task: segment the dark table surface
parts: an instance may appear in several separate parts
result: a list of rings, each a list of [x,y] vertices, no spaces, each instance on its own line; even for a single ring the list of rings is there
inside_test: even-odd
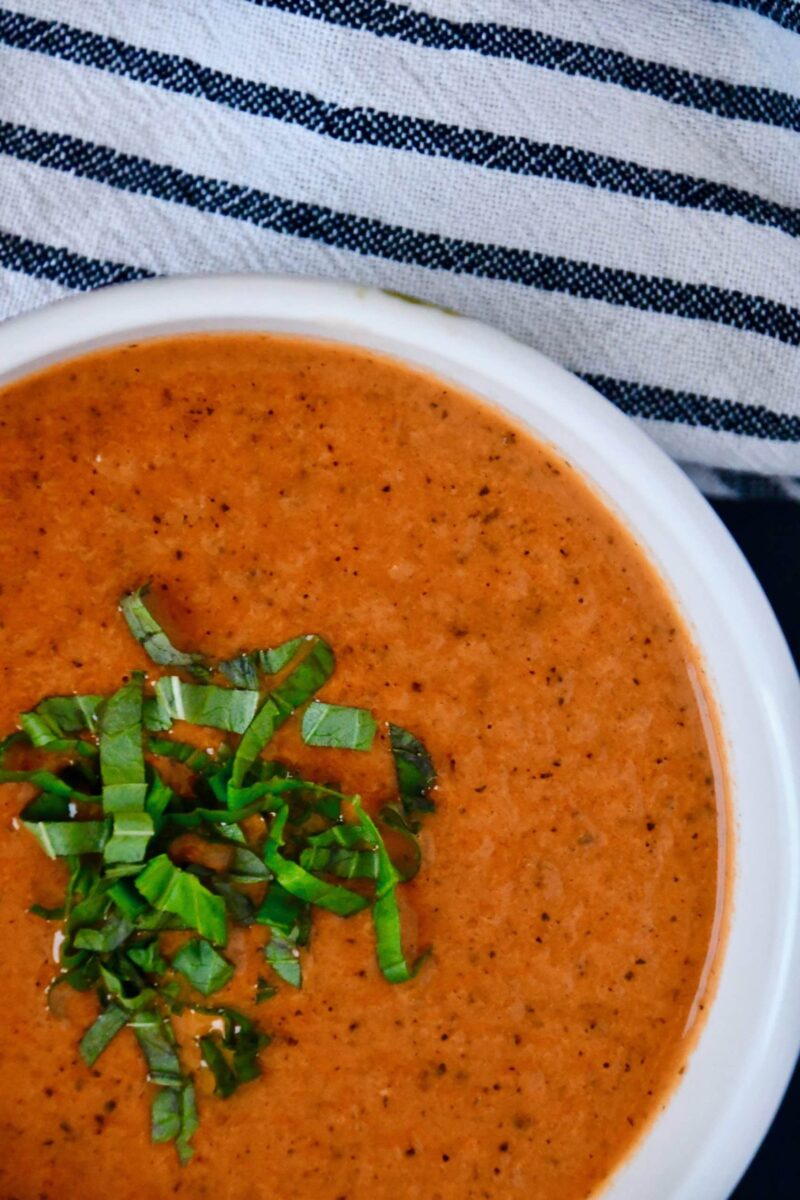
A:
[[[714,507],[738,543],[760,581],[775,611],[797,663],[800,663],[800,504],[776,501],[730,502],[715,502]],[[734,1200],[796,1200],[800,1193],[800,1070],[797,1070],[778,1114],[760,1149],[734,1195]]]

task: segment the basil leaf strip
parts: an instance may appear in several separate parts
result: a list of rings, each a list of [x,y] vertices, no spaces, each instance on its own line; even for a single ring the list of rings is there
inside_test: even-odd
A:
[[[255,916],[255,922],[269,926],[273,933],[279,935],[300,945],[306,944],[310,929],[310,912],[308,904],[289,893],[279,883],[273,883],[269,887],[265,897]]]
[[[257,1057],[259,1052],[271,1040],[268,1036],[260,1032],[254,1023],[236,1010],[221,1007],[197,1009],[221,1017],[224,1023],[224,1034],[213,1033],[199,1040],[204,1059],[214,1075],[217,1094],[226,1098],[239,1086],[258,1077],[261,1073]],[[223,1048],[233,1054],[230,1060],[223,1052]]]
[[[16,771],[0,769],[0,783],[28,782],[48,794],[62,797],[71,801],[87,803],[99,803],[100,797],[84,793],[76,790],[63,780],[51,772],[40,769],[25,771]]]
[[[281,713],[270,695],[261,707],[244,733],[234,759],[230,786],[233,791],[241,791],[244,780],[249,770],[273,735],[281,722]]]
[[[175,1140],[176,1149],[181,1165],[185,1165],[191,1158],[194,1152],[189,1142],[199,1126],[199,1119],[196,1102],[196,1096],[193,1084],[189,1081],[184,1086],[181,1093],[181,1132]]]
[[[264,882],[271,877],[269,870],[261,858],[246,846],[236,848],[230,869],[229,876],[232,881],[243,884]]]
[[[45,699],[33,711],[20,713],[19,722],[30,743],[35,747],[53,753],[65,753],[94,758],[97,754],[97,746],[91,741],[67,738],[64,734],[86,731],[95,732],[98,708],[102,703],[102,696],[68,696]]]
[[[422,742],[413,734],[399,726],[389,723],[390,743],[401,800],[406,812],[435,812],[435,805],[428,794],[436,785],[436,772],[429,754]]]
[[[210,995],[226,986],[233,976],[235,968],[206,941],[202,939],[192,939],[183,945],[172,958],[172,966],[186,978],[192,986],[206,996]]]
[[[308,701],[331,676],[335,666],[335,655],[330,645],[320,635],[310,635],[304,639],[307,649],[299,664],[287,675],[280,685],[272,690],[271,696],[282,713],[281,723],[296,709]]]
[[[127,958],[133,962],[138,969],[147,974],[161,975],[165,972],[167,965],[160,952],[158,941],[154,938],[151,942],[135,945],[126,951]]]
[[[154,775],[152,781],[149,785],[145,801],[145,811],[151,818],[155,829],[160,828],[163,815],[175,798],[174,792],[158,775]]]
[[[135,863],[143,861],[148,844],[154,832],[153,818],[146,812],[120,812],[113,817],[113,832],[103,851],[104,860],[108,863]]]
[[[143,677],[138,671],[130,681],[109,698],[100,712],[100,763],[103,785],[103,808],[106,813],[142,812],[147,791],[142,736]]]
[[[114,913],[100,929],[84,928],[78,930],[73,940],[75,948],[90,950],[96,953],[109,953],[115,950],[125,942],[132,931],[133,927],[123,916]]]
[[[151,1140],[155,1143],[174,1141],[180,1163],[185,1166],[194,1154],[189,1141],[199,1125],[195,1091],[191,1082],[186,1080],[181,1087],[162,1087],[154,1095],[151,1111]]]
[[[340,824],[331,827],[318,834],[312,835],[307,838],[310,847],[336,847],[355,848],[364,842],[364,835],[362,830],[358,825]]]
[[[333,651],[326,641],[316,634],[302,640],[306,647],[306,652],[302,659],[277,688],[270,692],[243,737],[235,757],[231,782],[233,788],[241,788],[247,774],[275,732],[298,707],[308,701],[321,686],[331,677],[335,663]]]
[[[379,862],[375,900],[372,909],[373,921],[375,929],[378,964],[383,975],[391,983],[405,982],[413,977],[421,964],[423,955],[412,967],[407,963],[403,950],[401,922],[396,892],[397,886],[401,879],[389,856],[376,825],[362,807],[359,798],[354,798],[353,805],[366,838],[376,845]]]
[[[34,835],[48,857],[53,858],[101,852],[106,844],[110,833],[110,821],[22,821],[25,828]]]
[[[199,1044],[204,1062],[211,1071],[215,1080],[215,1093],[222,1098],[228,1098],[238,1088],[238,1081],[232,1068],[222,1050],[217,1037],[213,1033],[199,1038]]]
[[[155,909],[176,914],[189,926],[217,945],[225,945],[227,937],[224,901],[206,888],[197,877],[174,866],[166,854],[161,854],[150,861],[135,881],[136,888],[150,903]]]
[[[149,590],[149,585],[145,584],[120,599],[119,607],[134,638],[140,644],[151,661],[161,666],[172,667],[182,667],[197,678],[208,679],[212,672],[204,657],[197,653],[186,653],[175,648],[161,626],[153,616],[145,602],[145,598]]]
[[[378,725],[369,711],[361,708],[328,704],[315,699],[306,709],[302,716],[301,731],[303,741],[311,746],[367,751],[371,749]]]
[[[299,989],[302,985],[302,970],[297,944],[292,940],[283,938],[279,934],[273,933],[264,950],[266,960],[280,978],[291,986]]]
[[[151,739],[148,743],[148,749],[154,755],[177,761],[186,766],[189,770],[200,773],[206,773],[217,769],[218,765],[216,757],[203,750],[189,744],[169,739]]]
[[[48,908],[37,903],[35,903],[29,906],[28,912],[45,920],[50,921],[63,920],[66,914],[66,908],[64,904]]]
[[[119,879],[108,888],[108,895],[123,915],[134,924],[141,915],[149,910],[149,905],[136,891],[132,882],[127,879]]]
[[[22,713],[19,721],[23,724],[23,718],[34,716],[51,731],[53,739],[62,738],[65,734],[87,731],[91,733],[97,733],[99,711],[104,701],[102,696],[93,695],[52,696],[40,702],[31,713]],[[38,744],[29,733],[28,735],[34,745]]]
[[[121,1029],[128,1023],[129,1014],[114,1004],[110,1004],[96,1019],[83,1036],[79,1043],[79,1051],[85,1063],[91,1067]]]
[[[176,1052],[173,1033],[170,1024],[153,1010],[144,1010],[134,1014],[129,1023],[135,1034],[147,1062],[148,1076],[151,1082],[167,1087],[180,1087],[182,1083],[181,1066]]]
[[[258,650],[243,653],[231,659],[218,663],[219,671],[237,688],[259,688],[259,674],[276,675],[287,666],[296,655],[305,640],[302,635],[288,640],[274,649]]]
[[[300,865],[310,872],[331,874],[344,879],[362,878],[376,880],[379,872],[379,862],[377,853],[374,849],[360,850],[317,846],[306,848],[300,855]]]
[[[283,808],[275,818],[264,852],[264,861],[284,889],[299,898],[342,916],[349,916],[368,906],[368,899],[339,886],[329,884],[313,875],[294,862],[283,857],[279,852],[283,839],[283,831],[289,814],[287,808]]]
[[[258,691],[230,689],[213,685],[186,684],[178,676],[162,676],[156,683],[156,699],[160,728],[169,728],[176,719],[243,735],[251,722],[259,705],[260,697]]]

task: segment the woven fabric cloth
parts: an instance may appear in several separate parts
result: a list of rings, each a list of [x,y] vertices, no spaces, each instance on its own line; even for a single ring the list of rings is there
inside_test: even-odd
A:
[[[800,3],[772,0],[390,0],[21,0],[0,9],[0,316],[8,317],[72,292],[157,274],[252,270],[347,278],[419,296],[503,327],[581,375],[638,422],[710,492],[800,494]]]

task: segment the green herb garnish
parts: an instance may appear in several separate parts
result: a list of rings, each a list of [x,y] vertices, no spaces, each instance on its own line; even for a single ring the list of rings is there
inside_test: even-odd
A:
[[[334,651],[319,635],[305,635],[221,661],[177,648],[146,605],[146,586],[122,598],[119,607],[133,636],[154,664],[178,673],[148,679],[134,671],[113,694],[49,697],[20,716],[20,730],[0,741],[0,783],[32,785],[37,791],[19,817],[49,857],[64,860],[68,873],[63,903],[52,907],[31,906],[31,914],[61,924],[59,971],[50,986],[98,992],[99,1014],[79,1042],[80,1057],[91,1067],[117,1035],[129,1028],[140,1046],[153,1092],[150,1132],[154,1143],[173,1142],[182,1164],[190,1160],[198,1118],[195,1090],[175,1037],[171,1015],[187,1008],[208,1019],[209,1029],[197,1038],[203,1065],[214,1077],[215,1095],[225,1098],[260,1074],[259,1055],[271,1039],[249,1016],[229,1007],[209,1007],[203,1002],[235,980],[235,968],[223,953],[230,925],[263,925],[270,931],[263,955],[271,978],[257,977],[256,1005],[275,995],[281,982],[300,989],[315,910],[323,908],[345,919],[370,909],[375,932],[377,963],[386,980],[397,984],[413,978],[422,960],[410,961],[404,949],[397,889],[420,868],[419,815],[433,810],[434,768],[419,738],[395,725],[387,727],[399,789],[374,821],[357,798],[264,757],[276,731],[294,715],[306,746],[367,752],[378,728],[369,711],[315,699],[334,671]],[[160,935],[175,929],[191,934],[173,955],[165,954]],[[176,721],[195,728],[180,740],[172,735]],[[209,744],[205,729],[218,731]]]
[[[406,812],[434,812],[435,806],[429,794],[435,785],[436,775],[432,761],[424,745],[416,736],[403,728],[390,723],[389,728],[390,742],[401,801]]]
[[[366,751],[371,749],[377,726],[371,714],[365,709],[327,704],[320,701],[313,701],[303,713],[301,729],[303,739],[306,745]]]
[[[166,633],[151,613],[144,601],[150,586],[144,585],[120,600],[120,609],[134,638],[140,643],[151,661],[161,666],[184,668],[196,678],[205,679],[211,675],[211,671],[202,655],[179,651],[172,644]]]
[[[172,959],[172,966],[184,976],[194,988],[207,997],[226,986],[234,975],[234,968],[208,941],[201,939],[192,939],[183,946]]]

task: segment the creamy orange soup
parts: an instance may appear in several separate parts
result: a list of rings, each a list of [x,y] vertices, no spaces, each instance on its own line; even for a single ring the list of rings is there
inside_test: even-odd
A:
[[[229,335],[181,338],[100,352],[13,384],[0,393],[0,733],[48,693],[112,692],[132,669],[149,666],[117,615],[119,595],[151,576],[158,612],[181,643],[222,656],[316,630],[336,648],[339,666],[323,698],[365,707],[422,735],[438,767],[437,812],[423,824],[423,870],[403,892],[406,935],[433,953],[413,981],[391,986],[377,971],[370,917],[317,914],[301,992],[285,987],[256,1013],[275,1040],[262,1054],[263,1077],[222,1102],[203,1070],[198,1075],[201,1115],[194,1159],[182,1169],[172,1147],[149,1142],[150,1086],[133,1036],[124,1029],[90,1070],[78,1057],[77,1041],[98,1010],[94,994],[63,993],[50,1012],[44,994],[54,971],[54,926],[28,913],[31,903],[57,903],[66,874],[14,820],[32,789],[19,783],[0,786],[0,958],[3,974],[0,1037],[0,1196],[5,1200],[154,1200],[173,1195],[217,1200],[578,1199],[605,1180],[664,1101],[684,1066],[707,981],[719,889],[720,810],[692,648],[669,597],[632,539],[565,462],[501,415],[438,380],[366,352],[286,338]],[[307,748],[290,722],[276,738],[280,755],[361,794],[374,811],[395,789],[385,738],[371,755]],[[235,930],[227,952],[239,969],[222,998],[251,1014],[266,932]],[[196,1016],[176,1021],[186,1059],[197,1065]]]

